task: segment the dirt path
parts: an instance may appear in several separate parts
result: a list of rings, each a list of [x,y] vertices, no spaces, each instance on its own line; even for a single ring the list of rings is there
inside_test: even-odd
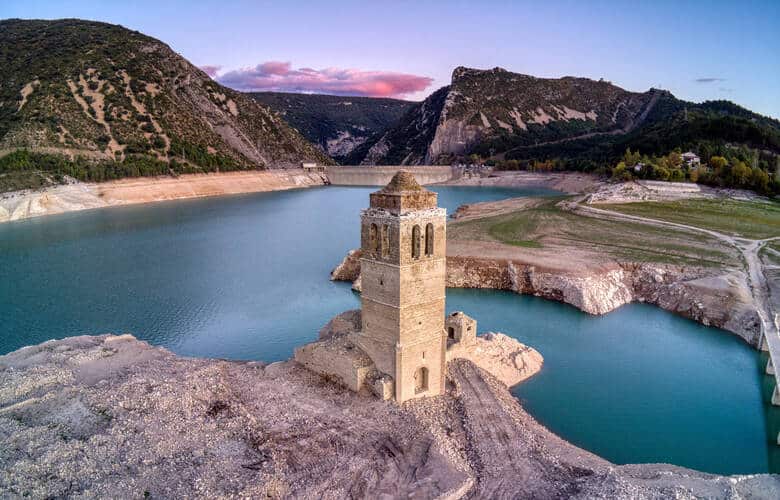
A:
[[[736,248],[744,262],[748,287],[751,291],[762,326],[762,330],[765,336],[772,336],[776,339],[780,339],[777,322],[776,315],[771,306],[769,286],[767,282],[765,269],[759,257],[759,253],[765,244],[775,240],[780,240],[780,236],[764,239],[751,239],[740,237],[736,237],[705,228],[622,213],[593,207],[576,203],[570,203],[567,207],[582,215],[606,218],[630,220],[660,226],[671,227],[708,234]]]

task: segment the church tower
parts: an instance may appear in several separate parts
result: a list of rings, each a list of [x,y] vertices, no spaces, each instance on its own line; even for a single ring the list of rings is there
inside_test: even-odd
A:
[[[413,398],[437,395],[444,393],[446,336],[444,331],[446,255],[446,210],[437,206],[437,194],[421,187],[411,173],[400,170],[384,188],[370,195],[370,207],[361,213],[361,240],[362,330],[356,340],[359,346],[374,362],[377,370],[393,378],[395,400],[400,403]]]

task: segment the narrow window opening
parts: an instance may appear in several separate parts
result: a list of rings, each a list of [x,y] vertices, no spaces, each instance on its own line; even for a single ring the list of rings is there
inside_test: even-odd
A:
[[[381,231],[381,256],[386,259],[389,255],[390,246],[389,233],[389,229],[390,229],[388,224],[383,224]]]
[[[434,252],[434,227],[432,223],[428,223],[426,226],[425,235],[425,252],[426,256],[431,256]]]
[[[449,327],[448,330],[448,338],[451,339],[455,340],[455,332],[453,327]]]
[[[421,230],[419,225],[415,225],[412,230],[412,258],[420,258],[421,234]]]
[[[375,253],[379,248],[379,241],[378,228],[376,224],[372,223],[369,228],[369,251]]]

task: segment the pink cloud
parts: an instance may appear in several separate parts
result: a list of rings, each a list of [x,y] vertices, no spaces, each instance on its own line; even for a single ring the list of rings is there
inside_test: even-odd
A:
[[[291,62],[269,61],[256,66],[255,70],[260,74],[267,75],[277,75],[284,76],[290,73],[291,69]]]
[[[206,73],[210,77],[214,78],[222,67],[223,66],[215,65],[202,65],[204,66],[200,66],[200,69]]]
[[[352,95],[376,97],[400,97],[424,90],[433,83],[433,79],[428,77],[402,73],[379,71],[366,71],[354,69],[327,68],[319,70],[308,68],[292,69],[291,62],[269,61],[250,68],[245,68],[227,72],[218,78],[219,82],[240,91],[266,91],[311,92],[341,95]]]

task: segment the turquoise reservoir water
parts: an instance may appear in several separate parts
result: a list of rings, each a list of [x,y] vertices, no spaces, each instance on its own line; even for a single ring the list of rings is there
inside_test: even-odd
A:
[[[359,299],[346,283],[329,282],[328,274],[348,250],[359,245],[359,210],[366,205],[371,188],[324,188],[183,201],[97,210],[0,225],[0,354],[50,339],[82,334],[128,333],[184,355],[272,361],[289,358],[295,346],[315,338],[320,327],[337,313],[359,306]],[[480,331],[503,331],[538,349],[546,359],[542,373],[514,390],[529,411],[558,435],[616,462],[669,462],[713,472],[742,473],[767,471],[774,446],[768,444],[757,353],[730,334],[685,320],[653,307],[639,304],[626,306],[606,316],[595,317],[558,303],[503,292],[449,289],[447,310],[464,310],[479,320]],[[451,212],[461,203],[550,192],[500,189],[440,187],[440,204]]]

